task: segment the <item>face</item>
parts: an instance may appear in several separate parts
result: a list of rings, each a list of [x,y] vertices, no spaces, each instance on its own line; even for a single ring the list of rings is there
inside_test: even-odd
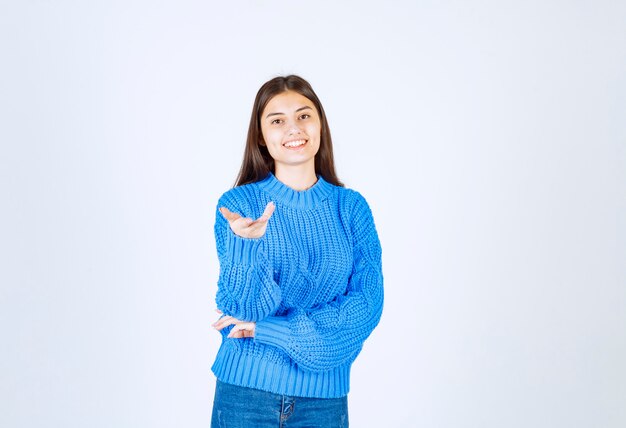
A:
[[[294,91],[287,91],[273,97],[266,106],[261,115],[261,129],[264,143],[273,159],[277,170],[286,166],[314,166],[314,158],[320,147],[321,123],[319,115],[313,103],[307,98]]]

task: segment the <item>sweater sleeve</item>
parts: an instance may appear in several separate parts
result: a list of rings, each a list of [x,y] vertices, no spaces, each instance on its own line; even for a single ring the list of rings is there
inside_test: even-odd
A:
[[[379,322],[382,313],[383,299],[382,251],[370,208],[364,198],[354,191],[356,201],[352,209],[351,229],[353,236],[353,268],[345,292],[331,301],[309,309],[292,309],[284,316],[271,316],[256,323],[255,341],[275,346],[285,351],[300,367],[313,371],[326,371],[348,363],[352,363],[360,351],[364,342]]]
[[[228,222],[218,209],[224,207],[243,216],[248,216],[237,204],[235,200],[224,195],[219,201],[216,212],[215,237],[220,269],[216,299],[217,306],[223,313],[244,321],[257,321],[274,313],[279,305],[281,300],[280,288],[273,279],[273,268],[264,251],[265,237],[253,239],[240,237],[233,232]]]

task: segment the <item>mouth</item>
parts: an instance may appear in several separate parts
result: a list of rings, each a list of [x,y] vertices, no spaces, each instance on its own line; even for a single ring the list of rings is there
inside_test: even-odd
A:
[[[299,140],[294,140],[283,143],[283,146],[288,149],[297,149],[301,148],[307,144],[309,140],[303,139],[297,139]]]

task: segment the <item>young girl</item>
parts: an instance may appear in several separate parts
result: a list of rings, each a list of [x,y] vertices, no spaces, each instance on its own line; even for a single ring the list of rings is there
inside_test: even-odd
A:
[[[370,208],[362,195],[343,186],[335,172],[330,131],[322,105],[308,82],[296,75],[273,78],[261,87],[254,102],[243,162],[235,187],[222,195],[217,206],[215,234],[220,270],[216,300],[221,317],[213,326],[222,333],[222,342],[212,369],[217,378],[212,419],[212,427],[348,427],[347,399],[351,366],[366,339],[379,322],[383,304],[383,281],[380,244]]]

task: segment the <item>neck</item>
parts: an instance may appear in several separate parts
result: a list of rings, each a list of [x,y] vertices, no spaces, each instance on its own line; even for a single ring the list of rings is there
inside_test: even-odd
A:
[[[291,188],[297,191],[301,191],[306,190],[311,187],[316,183],[317,179],[315,172],[314,165],[312,164],[303,167],[302,165],[293,167],[285,166],[277,167],[274,175],[280,181]]]

